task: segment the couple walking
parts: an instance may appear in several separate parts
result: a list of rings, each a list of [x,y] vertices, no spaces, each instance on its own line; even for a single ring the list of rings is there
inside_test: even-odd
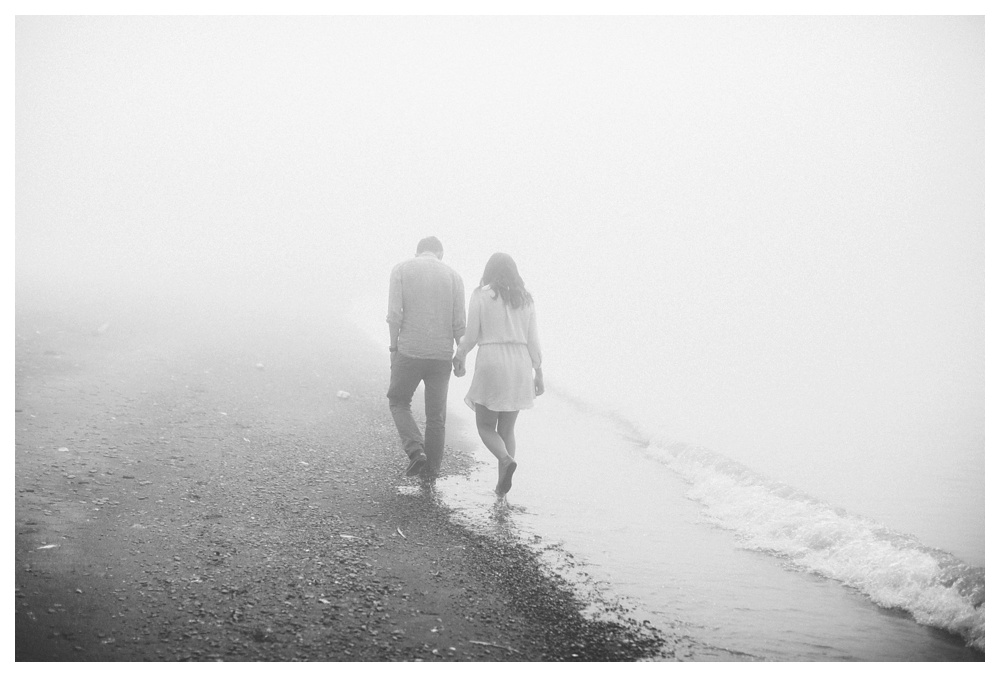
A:
[[[396,265],[391,272],[387,321],[390,334],[391,374],[388,394],[390,410],[410,462],[405,475],[432,479],[440,470],[444,445],[447,395],[450,376],[463,377],[466,372],[466,357],[473,347],[479,346],[471,385],[464,401],[475,411],[478,434],[498,462],[497,494],[504,497],[510,489],[516,467],[514,427],[520,410],[532,407],[534,398],[544,392],[534,304],[509,254],[495,253],[487,263],[479,286],[472,292],[466,316],[463,279],[442,261],[444,248],[435,236],[419,241],[416,256]],[[421,433],[409,406],[419,382],[424,381],[426,436]]]

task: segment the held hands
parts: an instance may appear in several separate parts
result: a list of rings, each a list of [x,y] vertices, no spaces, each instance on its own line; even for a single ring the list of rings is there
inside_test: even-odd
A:
[[[452,361],[454,373],[455,377],[461,377],[466,374],[465,359],[464,357],[455,356]]]

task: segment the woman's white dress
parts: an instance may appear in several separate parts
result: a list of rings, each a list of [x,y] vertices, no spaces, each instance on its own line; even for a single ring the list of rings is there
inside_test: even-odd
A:
[[[515,309],[504,303],[499,294],[493,299],[494,292],[488,286],[475,289],[470,298],[466,332],[459,347],[461,354],[467,354],[473,346],[478,345],[473,379],[465,401],[473,410],[478,403],[493,411],[515,411],[532,407],[535,395],[533,369],[541,365],[541,353],[538,338],[534,303],[529,303]]]

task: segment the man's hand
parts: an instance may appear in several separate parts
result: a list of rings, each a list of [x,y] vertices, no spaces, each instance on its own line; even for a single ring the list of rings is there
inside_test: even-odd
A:
[[[457,356],[452,359],[454,374],[457,377],[461,377],[466,374],[465,359]]]

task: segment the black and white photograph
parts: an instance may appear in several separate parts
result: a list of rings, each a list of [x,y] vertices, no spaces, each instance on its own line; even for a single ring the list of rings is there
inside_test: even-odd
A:
[[[348,663],[363,671],[382,663],[985,663],[985,564],[987,549],[986,194],[987,16],[985,3],[756,5],[362,3],[248,6],[208,3],[58,7],[26,3],[12,12],[13,222],[10,258],[13,332],[14,662],[27,672],[33,663]]]

